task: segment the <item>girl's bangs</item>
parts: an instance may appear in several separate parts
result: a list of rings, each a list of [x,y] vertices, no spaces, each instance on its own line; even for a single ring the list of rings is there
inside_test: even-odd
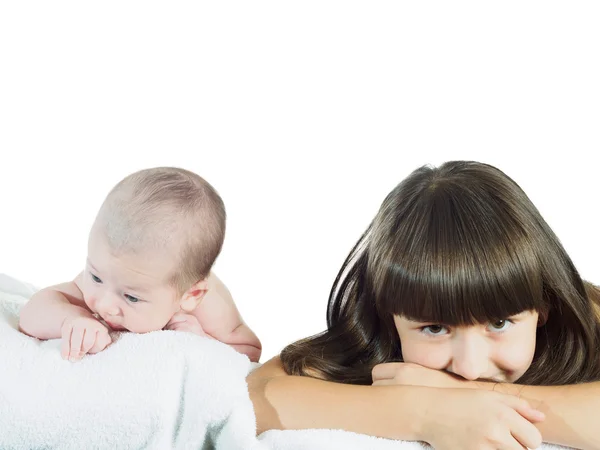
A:
[[[430,241],[419,247],[413,243],[412,248],[397,252],[394,257],[380,259],[377,270],[381,275],[380,281],[373,283],[378,308],[381,312],[399,315],[415,321],[460,326],[505,319],[528,310],[544,311],[545,306],[540,264],[533,251],[523,253],[524,243],[512,243],[520,250],[518,254],[504,243],[467,241],[453,249],[436,247]]]

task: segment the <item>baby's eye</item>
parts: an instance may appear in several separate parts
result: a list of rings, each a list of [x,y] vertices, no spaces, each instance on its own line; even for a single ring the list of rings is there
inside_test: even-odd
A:
[[[128,301],[132,303],[136,303],[140,301],[140,299],[136,297],[132,296],[128,294],[125,294],[124,296]]]
[[[434,336],[439,336],[444,335],[448,333],[448,329],[445,327],[441,325],[437,324],[434,325],[426,326],[422,328],[422,332],[427,335]]]
[[[102,282],[102,280],[98,277],[95,275],[91,273],[90,273],[92,280],[96,283],[101,284]]]

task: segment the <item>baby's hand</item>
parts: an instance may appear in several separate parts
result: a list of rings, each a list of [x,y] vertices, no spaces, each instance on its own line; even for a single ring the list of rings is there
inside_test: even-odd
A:
[[[202,336],[207,336],[203,329],[198,320],[194,315],[188,314],[181,312],[177,312],[171,319],[164,328],[166,330],[183,331],[187,331]]]
[[[64,321],[61,331],[62,340],[61,351],[61,355],[63,359],[68,359],[73,362],[79,360],[87,353],[97,353],[105,349],[112,341],[107,328],[96,319],[89,317],[75,317]]]

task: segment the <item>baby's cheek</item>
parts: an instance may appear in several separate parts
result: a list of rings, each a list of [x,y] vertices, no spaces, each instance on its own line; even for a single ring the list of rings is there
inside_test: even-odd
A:
[[[94,305],[96,304],[96,296],[94,292],[90,289],[84,286],[82,294],[83,294],[83,298],[85,303],[90,309],[94,309]]]

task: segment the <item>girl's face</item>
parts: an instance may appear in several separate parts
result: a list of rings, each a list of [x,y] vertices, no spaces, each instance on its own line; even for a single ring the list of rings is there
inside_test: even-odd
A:
[[[503,382],[514,382],[524,374],[530,366],[534,356],[536,341],[536,331],[538,324],[538,313],[534,311],[526,311],[509,318],[491,323],[470,326],[450,327],[440,324],[413,321],[401,316],[393,316],[401,343],[404,362],[415,363],[429,368],[448,371],[469,380],[485,379]]]

